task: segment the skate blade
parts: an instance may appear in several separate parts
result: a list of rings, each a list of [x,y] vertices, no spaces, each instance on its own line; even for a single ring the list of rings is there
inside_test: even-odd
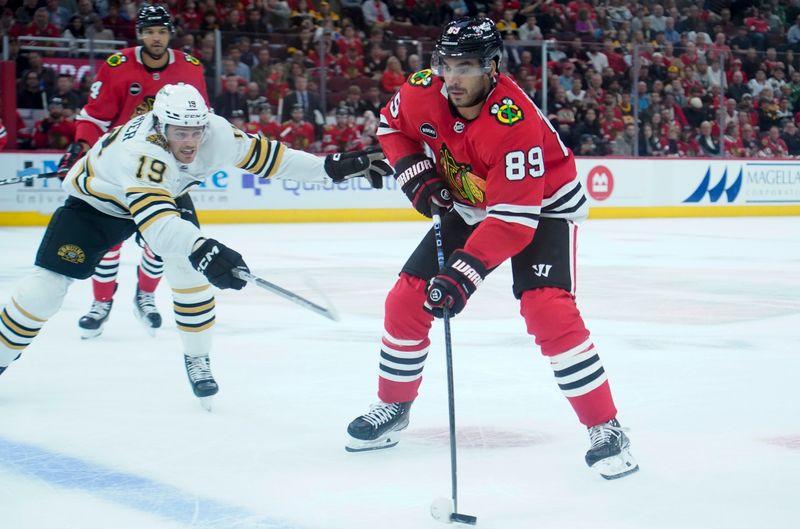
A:
[[[85,329],[81,328],[81,340],[88,340],[93,339],[101,335],[103,331],[103,327],[96,329]]]
[[[214,396],[210,396],[206,397],[199,397],[200,404],[207,412],[211,412],[212,411],[213,401]]]
[[[136,318],[146,330],[149,336],[154,337],[156,336],[156,331],[160,326],[156,327],[152,326],[149,321],[145,318],[140,316],[135,306],[133,312]]]
[[[350,437],[345,447],[345,450],[352,453],[370,451],[385,449],[395,447],[399,442],[399,437],[397,432],[393,432],[375,440],[367,441],[357,439]]]
[[[623,451],[618,455],[606,458],[595,463],[591,468],[599,473],[605,480],[612,480],[621,478],[639,471],[639,466],[631,454],[627,451]]]

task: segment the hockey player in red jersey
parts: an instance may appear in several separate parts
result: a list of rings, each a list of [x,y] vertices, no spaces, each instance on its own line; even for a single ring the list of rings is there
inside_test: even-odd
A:
[[[174,28],[170,14],[164,6],[144,4],[137,13],[136,32],[143,45],[124,49],[112,55],[102,64],[90,89],[88,101],[77,118],[76,142],[70,145],[58,169],[63,174],[109,129],[125,123],[133,117],[151,110],[153,101],[159,89],[168,84],[186,83],[197,88],[209,105],[202,65],[195,57],[167,47]],[[83,338],[92,338],[100,335],[110,312],[117,287],[116,279],[120,260],[121,244],[109,250],[98,266],[92,278],[94,299],[89,312],[79,320]],[[161,325],[161,316],[156,309],[154,294],[163,273],[163,261],[142,243],[143,247],[141,262],[137,269],[138,281],[134,302],[134,312],[152,335]]]
[[[588,208],[572,154],[537,107],[507,75],[497,73],[502,51],[502,38],[490,19],[461,18],[447,23],[436,44],[430,69],[413,73],[382,111],[377,137],[395,171],[396,180],[418,211],[431,218],[433,205],[441,209],[446,266],[439,272],[433,229],[426,235],[406,263],[385,302],[384,332],[381,346],[378,403],[348,425],[348,452],[387,448],[397,444],[397,433],[408,426],[410,406],[417,396],[430,343],[429,334],[434,317],[442,317],[445,308],[453,315],[458,314],[489,272],[511,258],[514,291],[528,330],[551,365],[558,385],[589,434],[591,446],[585,458],[588,465],[610,480],[639,470],[629,450],[630,443],[616,419],[617,413],[603,366],[575,303],[576,222],[586,216]],[[435,156],[435,161],[425,154],[426,145]]]

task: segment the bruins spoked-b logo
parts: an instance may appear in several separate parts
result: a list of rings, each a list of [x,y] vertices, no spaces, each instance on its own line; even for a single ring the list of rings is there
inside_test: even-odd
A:
[[[60,258],[68,262],[75,264],[81,264],[85,262],[85,252],[81,248],[76,245],[70,244],[65,244],[58,249],[57,253]]]
[[[424,70],[418,71],[411,75],[408,80],[409,84],[413,86],[427,87],[431,85],[432,81],[432,69],[426,69]]]
[[[493,104],[490,108],[490,113],[495,116],[498,122],[504,125],[512,126],[517,122],[523,120],[524,116],[522,110],[509,98],[504,98],[501,102]]]

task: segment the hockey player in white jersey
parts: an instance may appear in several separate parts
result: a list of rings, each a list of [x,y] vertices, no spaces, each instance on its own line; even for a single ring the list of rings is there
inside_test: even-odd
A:
[[[209,357],[215,302],[209,283],[221,289],[242,289],[246,283],[232,273],[237,269],[248,269],[241,255],[218,241],[203,236],[187,191],[221,168],[233,165],[263,178],[291,179],[308,182],[339,182],[353,177],[366,176],[376,188],[391,171],[380,151],[363,151],[330,155],[324,158],[288,148],[279,142],[244,133],[220,117],[210,113],[200,93],[191,85],[167,85],[158,92],[152,111],[106,133],[70,170],[62,186],[70,196],[55,212],[40,243],[33,271],[16,285],[12,298],[0,313],[0,375],[34,339],[46,321],[58,311],[73,279],[88,279],[107,249],[138,231],[153,250],[165,260],[165,273],[173,295],[175,320],[183,343],[185,366],[194,393],[207,408],[219,388],[210,371]]]

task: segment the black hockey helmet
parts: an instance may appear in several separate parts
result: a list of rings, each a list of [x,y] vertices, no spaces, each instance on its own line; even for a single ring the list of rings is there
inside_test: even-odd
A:
[[[149,27],[162,26],[167,27],[170,32],[174,32],[174,27],[170,13],[165,7],[161,5],[143,4],[137,12],[136,29],[137,33],[141,33],[143,29]]]
[[[472,17],[462,17],[453,20],[446,25],[436,42],[432,58],[432,69],[436,75],[442,75],[441,67],[443,58],[476,58],[480,60],[483,73],[489,73],[492,59],[499,66],[503,50],[502,36],[491,19],[486,18],[480,19]]]

